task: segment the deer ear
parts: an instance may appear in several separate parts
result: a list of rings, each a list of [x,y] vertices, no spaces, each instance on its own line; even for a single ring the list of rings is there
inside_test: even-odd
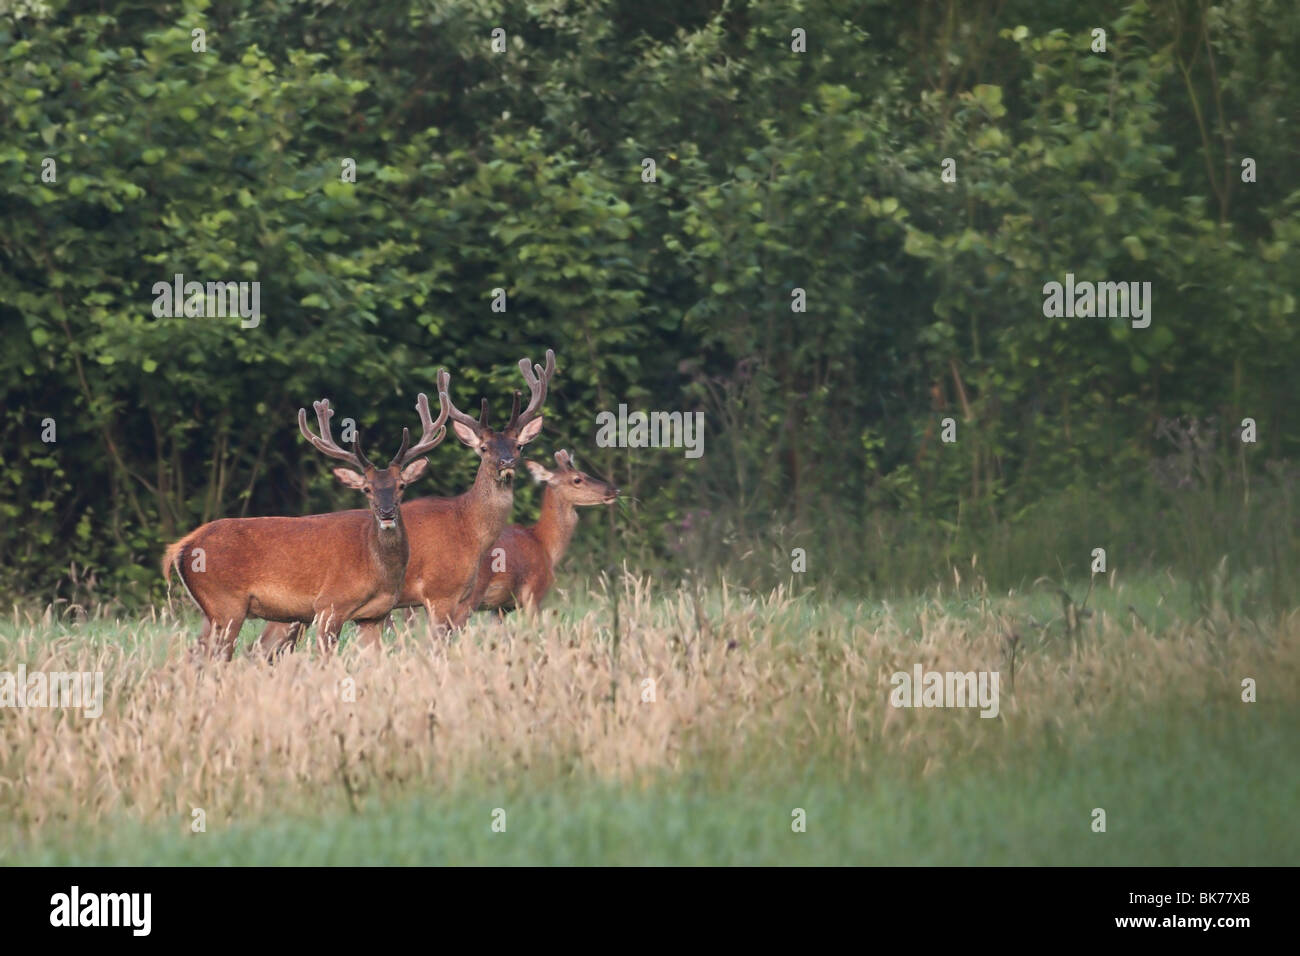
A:
[[[364,476],[353,470],[341,467],[333,469],[333,474],[345,485],[355,490],[363,491],[365,487],[365,480]]]
[[[531,460],[526,460],[524,464],[536,482],[543,483],[547,483],[554,478],[554,474],[541,465]]]
[[[524,444],[533,440],[540,434],[543,426],[543,418],[539,416],[525,424],[518,434],[517,440],[519,444]]]
[[[419,478],[424,472],[428,464],[428,459],[424,458],[418,458],[407,465],[401,473],[400,479],[403,483],[410,484]]]
[[[468,426],[458,421],[452,421],[453,430],[460,441],[470,447],[476,449],[479,447],[480,442],[476,431]]]

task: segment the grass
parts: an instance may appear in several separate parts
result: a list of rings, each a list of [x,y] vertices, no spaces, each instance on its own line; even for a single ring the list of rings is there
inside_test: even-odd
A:
[[[503,788],[416,797],[351,813],[278,817],[192,834],[188,818],[116,829],[100,838],[69,837],[21,852],[16,862],[144,865],[601,864],[1094,865],[1294,865],[1300,858],[1300,835],[1286,811],[1300,785],[1300,749],[1294,736],[1272,725],[1263,736],[1251,718],[1225,713],[1208,720],[1166,723],[1107,735],[1053,754],[1046,762],[1022,761],[993,775],[969,773],[917,782],[886,773],[870,780],[740,778],[718,789],[687,776],[641,788],[571,780],[535,790]],[[1107,832],[1091,832],[1092,810],[1099,805],[1107,811]],[[792,832],[792,809],[806,810],[807,832]],[[492,832],[493,810],[505,810],[505,832]]]
[[[1060,592],[1045,581],[1026,594],[993,595],[972,575],[936,592],[886,604],[729,590],[656,592],[650,581],[627,577],[621,593],[621,640],[610,640],[610,610],[600,594],[570,594],[540,621],[478,619],[453,642],[434,646],[405,628],[380,656],[346,646],[331,659],[303,652],[273,667],[247,658],[196,670],[186,658],[195,622],[161,610],[152,621],[60,623],[17,613],[0,628],[0,656],[10,668],[104,671],[106,701],[101,719],[50,709],[0,709],[0,863],[491,863],[1294,864],[1300,861],[1300,825],[1285,813],[1300,788],[1300,613],[1243,619],[1229,597],[1200,611],[1187,585],[1170,576],[1098,579],[1077,630],[1066,629]],[[896,709],[888,705],[889,675],[919,663],[929,670],[999,671],[1002,683],[998,718],[956,708]],[[1257,680],[1259,703],[1242,703],[1241,680]],[[807,811],[807,832],[791,832],[793,808]],[[1107,833],[1092,832],[1093,808],[1106,810]],[[206,815],[206,832],[190,832],[195,807]],[[506,832],[490,828],[495,807],[506,811]],[[1010,670],[1011,635],[1017,635],[1014,690]],[[1089,585],[1064,588],[1081,605]]]

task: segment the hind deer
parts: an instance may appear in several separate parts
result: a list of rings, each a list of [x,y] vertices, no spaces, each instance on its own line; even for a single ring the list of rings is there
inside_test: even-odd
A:
[[[386,468],[377,468],[364,455],[357,437],[350,452],[338,446],[331,436],[330,419],[334,413],[327,399],[314,403],[320,436],[310,433],[304,408],[299,411],[299,431],[320,453],[350,465],[333,469],[335,476],[346,486],[364,493],[370,504],[369,510],[308,516],[222,519],[205,524],[168,547],[161,564],[168,583],[173,567],[205,618],[198,644],[200,653],[212,653],[209,643],[214,641],[216,654],[230,661],[242,623],[248,615],[279,622],[318,622],[322,649],[331,649],[345,620],[383,620],[398,596],[409,558],[409,542],[399,503],[406,487],[423,473],[429,462],[423,456],[441,443],[450,406],[446,394],[440,395],[441,411],[437,423],[431,420],[426,395],[420,394],[417,405],[424,428],[421,439],[411,448],[409,429],[403,429],[402,444]]]
[[[545,369],[524,358],[518,364],[531,393],[527,407],[520,413],[520,393],[516,390],[511,417],[499,433],[487,425],[488,402],[483,398],[479,420],[459,411],[447,396],[446,409],[456,437],[481,457],[474,483],[467,492],[452,498],[430,497],[409,502],[401,508],[412,546],[403,586],[394,607],[425,607],[431,631],[440,632],[461,627],[474,609],[473,599],[481,558],[503,532],[513,507],[513,477],[523,446],[537,437],[543,426],[541,411],[555,367],[554,351],[547,349]],[[293,647],[301,630],[301,625],[268,624],[258,641],[259,650],[271,657]],[[375,619],[359,620],[360,641],[365,647],[379,644],[384,618]],[[449,395],[449,375],[441,370],[438,377],[440,397]]]
[[[560,450],[554,455],[557,467],[554,473],[534,461],[526,461],[525,465],[535,480],[545,485],[538,522],[531,526],[510,525],[502,534],[481,561],[472,604],[479,609],[505,611],[520,607],[530,614],[537,610],[554,583],[554,571],[564,557],[578,522],[577,507],[611,504],[619,497],[619,489],[576,468],[568,451]]]

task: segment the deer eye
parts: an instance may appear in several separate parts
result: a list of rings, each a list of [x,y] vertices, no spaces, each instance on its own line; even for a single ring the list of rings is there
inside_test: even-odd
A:
[[[580,477],[576,477],[572,480],[574,484],[580,484],[582,483],[582,479]]]

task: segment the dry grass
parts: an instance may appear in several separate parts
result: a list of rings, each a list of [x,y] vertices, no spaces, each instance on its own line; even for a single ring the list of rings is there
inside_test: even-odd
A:
[[[613,646],[608,606],[546,616],[542,621],[477,619],[456,641],[431,645],[417,627],[376,655],[348,646],[331,659],[300,652],[273,666],[246,657],[196,670],[187,659],[195,628],[189,619],[60,629],[19,616],[0,636],[4,667],[104,672],[104,714],[98,719],[52,709],[0,709],[0,819],[11,820],[13,837],[37,837],[47,827],[100,824],[124,814],[146,820],[185,819],[199,806],[213,823],[274,811],[358,807],[371,798],[491,782],[589,777],[633,783],[689,770],[719,779],[760,767],[818,766],[845,778],[879,769],[926,775],[992,763],[1051,734],[1084,735],[1106,719],[1168,704],[1238,701],[1243,676],[1261,681],[1261,698],[1300,695],[1300,616],[1293,612],[1265,632],[1224,621],[1185,623],[1158,633],[1099,614],[1076,642],[1029,636],[1018,648],[1014,693],[1008,688],[1007,634],[1024,626],[1015,600],[989,603],[957,615],[933,603],[913,616],[848,604],[812,605],[779,592],[761,598],[724,589],[697,599],[687,591],[656,595],[648,582],[628,578],[621,605],[622,639]],[[1000,670],[1002,677],[1001,716],[982,720],[974,710],[899,710],[888,706],[889,675],[917,664],[938,671]],[[654,702],[642,701],[646,679],[655,681]]]

